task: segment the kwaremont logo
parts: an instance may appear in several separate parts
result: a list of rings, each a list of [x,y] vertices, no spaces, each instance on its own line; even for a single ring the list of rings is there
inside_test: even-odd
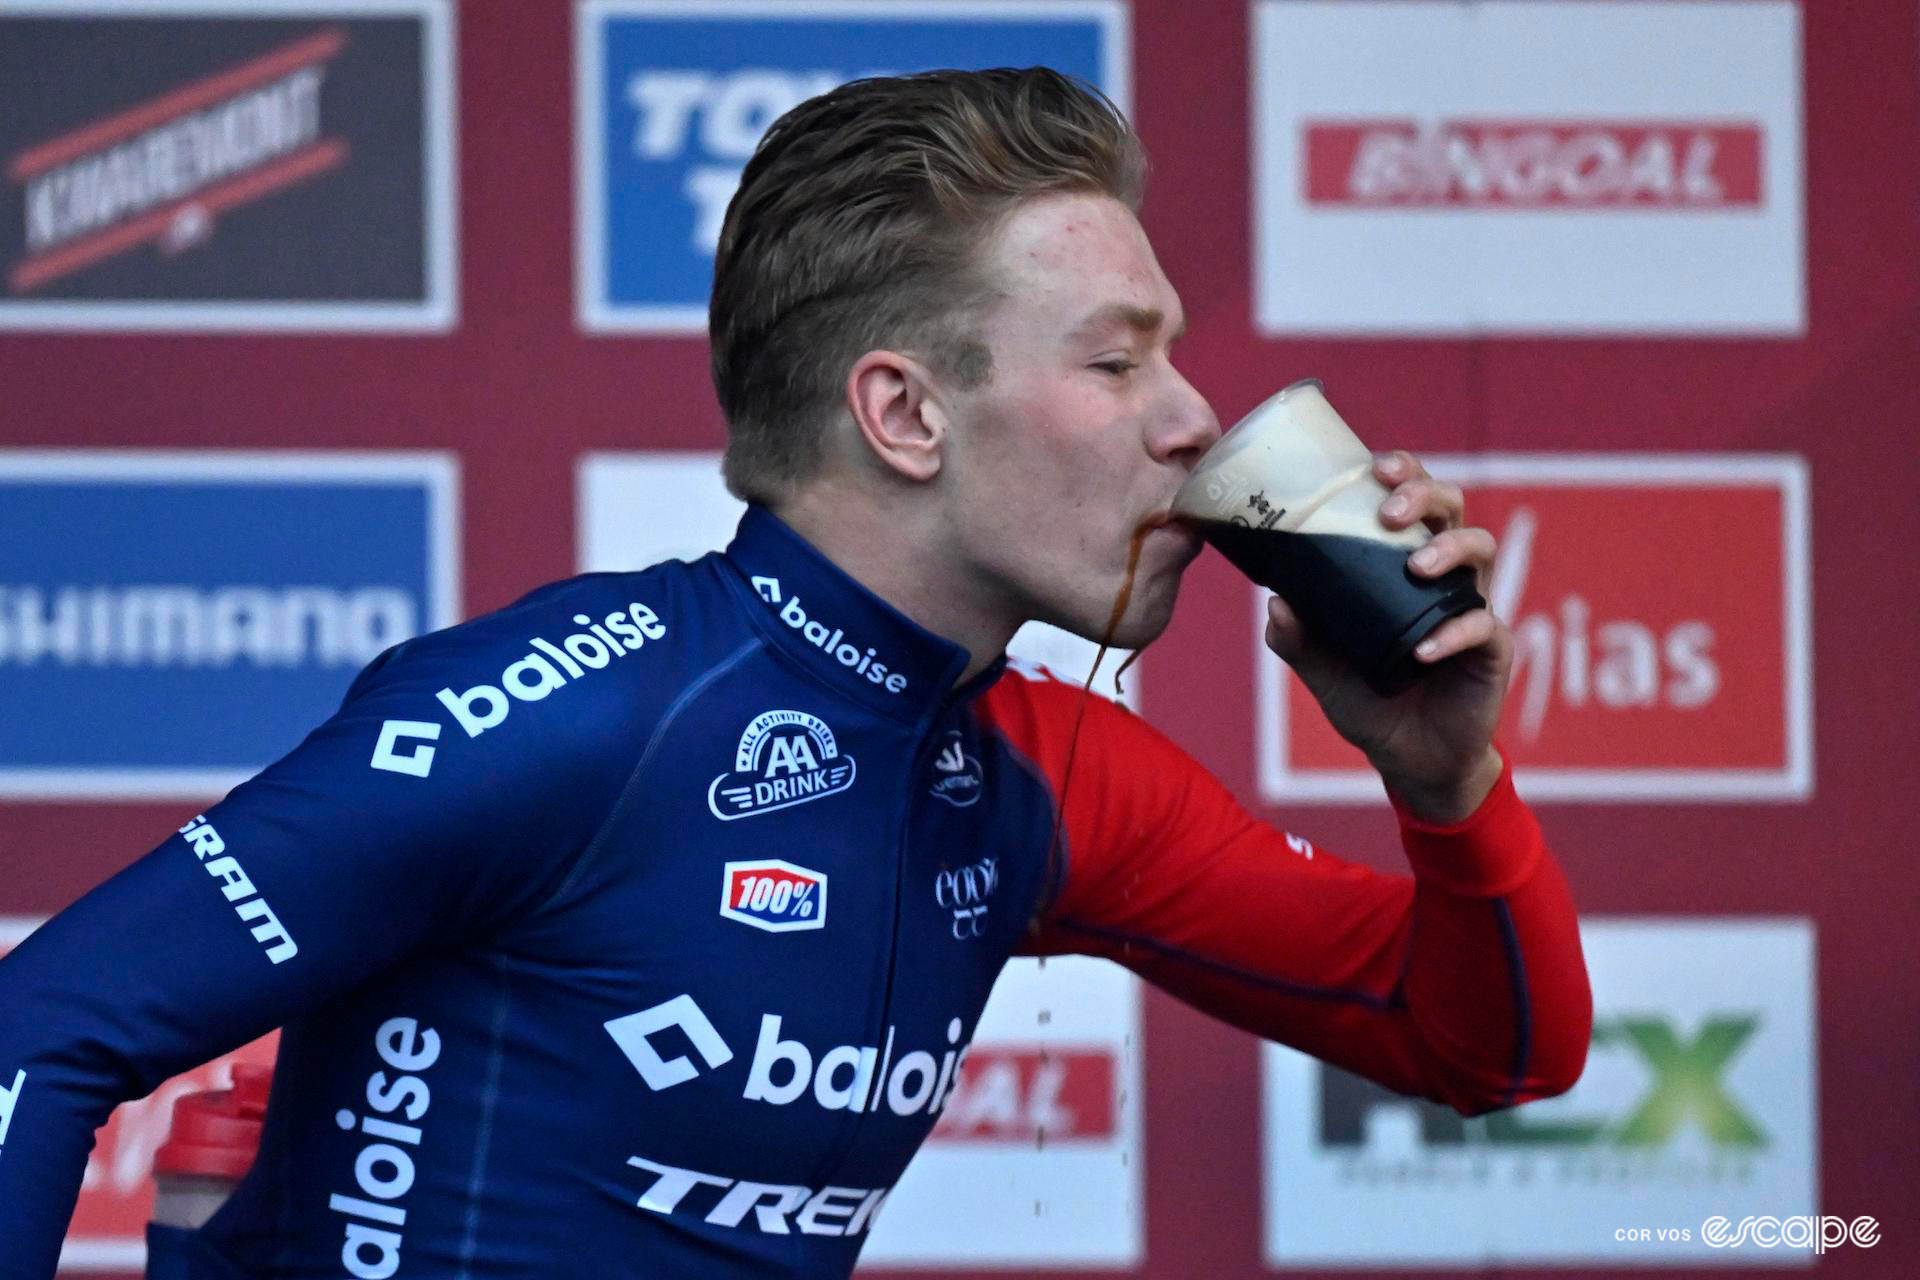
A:
[[[26,256],[9,274],[9,290],[17,295],[151,241],[173,252],[208,239],[216,216],[343,165],[349,156],[345,140],[323,135],[321,88],[331,61],[347,47],[347,32],[331,28],[171,90],[156,98],[23,151],[8,160],[7,178],[23,187]]]
[[[649,606],[633,601],[626,610],[610,613],[598,623],[582,612],[571,619],[586,629],[566,636],[557,644],[537,636],[528,642],[533,651],[503,669],[498,685],[480,683],[461,692],[445,687],[435,696],[469,738],[475,738],[507,721],[515,702],[539,702],[555,692],[666,635],[667,626]],[[392,719],[384,721],[370,763],[373,768],[425,779],[431,772],[437,748],[426,744],[439,741],[444,728],[439,722]]]

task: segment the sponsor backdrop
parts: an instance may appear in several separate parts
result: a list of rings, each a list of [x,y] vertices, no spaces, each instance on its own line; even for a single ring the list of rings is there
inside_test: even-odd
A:
[[[1920,1193],[1920,1000],[1910,788],[1920,457],[1920,3],[1632,0],[885,3],[372,0],[176,5],[29,0],[0,16],[0,947],[186,822],[232,781],[299,738],[377,648],[574,572],[697,553],[726,539],[736,510],[713,475],[721,435],[699,329],[715,219],[758,132],[796,99],[864,71],[1044,61],[1096,81],[1132,110],[1155,162],[1143,220],[1192,318],[1180,362],[1229,422],[1289,381],[1315,375],[1365,440],[1424,452],[1504,542],[1492,590],[1521,655],[1502,736],[1583,904],[1599,1014],[1588,1076],[1566,1098],[1475,1121],[1402,1100],[1216,1025],[1101,964],[1017,965],[987,1011],[963,1086],[873,1235],[870,1273],[1242,1277],[1327,1270],[1594,1276],[1645,1267],[1906,1276]],[[1212,555],[1191,571],[1173,627],[1128,674],[1127,696],[1266,817],[1382,868],[1401,865],[1379,790],[1257,638],[1257,595]],[[175,1085],[120,1114],[97,1154],[69,1265],[113,1274],[135,1266],[141,1171]],[[1708,1218],[1877,1217],[1878,1245],[1716,1244]],[[1022,657],[1083,672],[1087,647],[1039,630],[1020,639]]]

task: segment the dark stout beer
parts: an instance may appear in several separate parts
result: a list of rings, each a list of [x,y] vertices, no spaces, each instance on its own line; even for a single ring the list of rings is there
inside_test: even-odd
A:
[[[1193,527],[1247,577],[1283,598],[1298,616],[1312,640],[1351,660],[1374,690],[1388,696],[1406,689],[1421,671],[1412,654],[1417,644],[1446,619],[1485,605],[1471,570],[1462,566],[1436,578],[1419,578],[1410,571],[1406,547],[1364,536],[1285,532],[1223,522],[1194,522]]]
[[[1435,580],[1413,575],[1407,561],[1432,535],[1422,526],[1393,531],[1382,524],[1377,511],[1388,492],[1372,474],[1373,457],[1327,402],[1317,381],[1296,383],[1267,400],[1223,436],[1200,462],[1173,501],[1173,515],[1194,528],[1249,578],[1288,601],[1313,641],[1350,660],[1375,690],[1388,695],[1404,689],[1422,670],[1412,653],[1421,640],[1448,618],[1485,605],[1470,570],[1461,567]]]

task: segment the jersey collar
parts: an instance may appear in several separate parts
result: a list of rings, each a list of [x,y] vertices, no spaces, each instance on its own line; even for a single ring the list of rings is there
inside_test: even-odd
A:
[[[955,699],[969,697],[990,685],[1004,666],[1004,655],[956,691],[952,686],[969,663],[968,650],[921,626],[853,579],[764,506],[750,504],[725,555],[756,599],[758,622],[773,642],[854,701],[894,718],[912,720]]]

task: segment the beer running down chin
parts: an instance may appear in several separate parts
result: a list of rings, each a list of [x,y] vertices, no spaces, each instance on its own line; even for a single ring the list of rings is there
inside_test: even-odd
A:
[[[1409,570],[1407,548],[1367,536],[1327,533],[1291,533],[1220,521],[1191,521],[1192,527],[1250,580],[1282,597],[1298,616],[1310,639],[1348,658],[1375,692],[1390,696],[1408,689],[1423,669],[1414,656],[1415,647],[1446,619],[1485,605],[1470,569],[1461,566],[1437,578],[1419,578]]]

